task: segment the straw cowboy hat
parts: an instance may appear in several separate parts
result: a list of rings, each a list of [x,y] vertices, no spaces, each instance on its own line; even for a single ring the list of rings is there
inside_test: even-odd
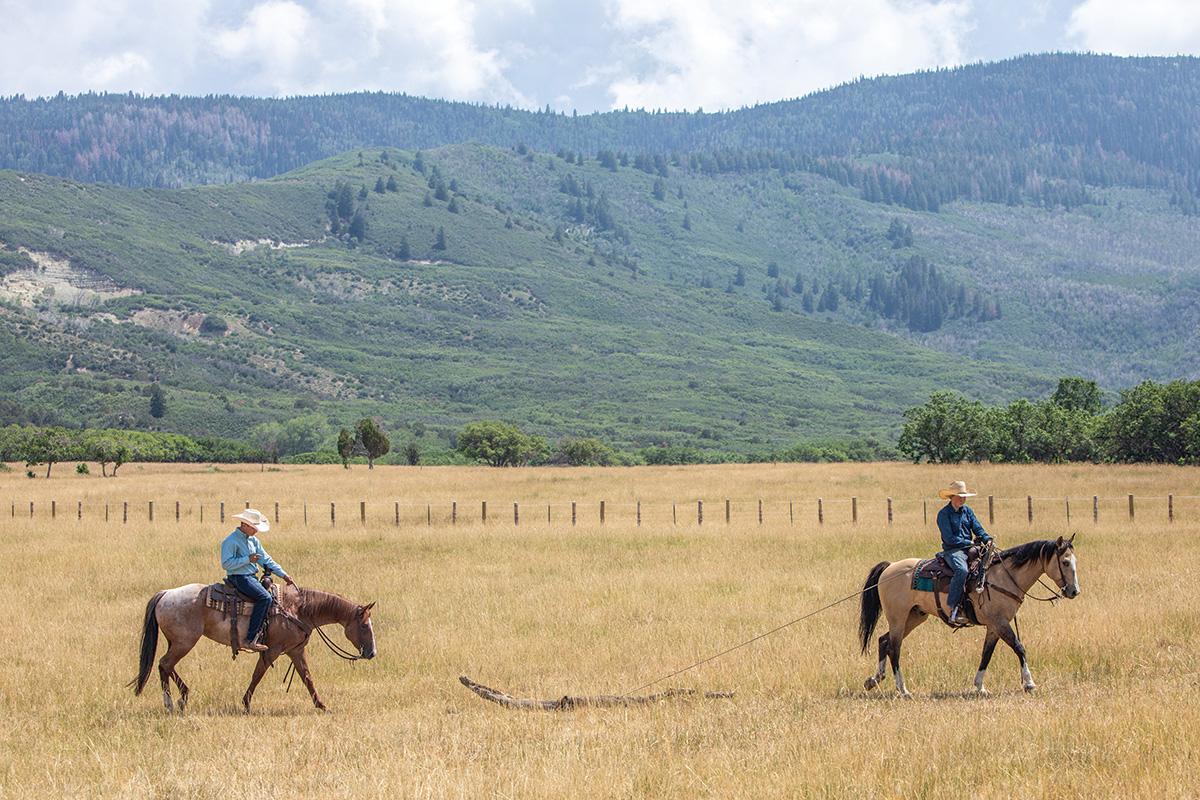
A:
[[[939,497],[943,499],[948,499],[953,496],[966,497],[977,496],[977,492],[969,491],[964,481],[953,481],[947,489],[944,489],[939,492]]]
[[[269,522],[267,516],[255,509],[245,509],[243,512],[233,515],[233,519],[241,520],[249,524],[260,533],[269,531]]]

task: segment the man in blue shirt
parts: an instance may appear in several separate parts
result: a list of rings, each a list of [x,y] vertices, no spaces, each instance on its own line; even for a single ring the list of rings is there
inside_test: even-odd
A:
[[[948,499],[949,503],[939,511],[937,518],[943,549],[941,555],[946,563],[954,570],[948,592],[947,603],[951,610],[949,620],[952,625],[965,624],[960,618],[960,605],[968,573],[967,551],[974,543],[985,544],[992,540],[979,522],[971,508],[965,504],[965,499],[978,493],[968,491],[965,481],[953,481],[948,488],[940,491],[939,496],[943,499]]]
[[[244,649],[262,652],[269,648],[256,640],[270,608],[271,596],[256,577],[260,565],[281,576],[290,585],[294,585],[292,578],[270,557],[257,539],[257,535],[269,531],[269,521],[265,515],[254,509],[247,509],[241,513],[233,515],[233,519],[240,520],[239,527],[223,541],[221,549],[222,565],[226,571],[230,582],[241,592],[255,598],[246,639],[243,645]]]

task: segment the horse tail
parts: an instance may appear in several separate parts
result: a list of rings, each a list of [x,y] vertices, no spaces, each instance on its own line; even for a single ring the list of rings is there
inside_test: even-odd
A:
[[[159,628],[156,616],[156,607],[160,600],[165,595],[166,589],[154,594],[147,604],[142,632],[139,673],[127,686],[134,686],[135,695],[140,695],[150,675],[158,643]]]
[[[880,577],[886,568],[890,566],[890,561],[881,561],[871,569],[864,584],[864,588],[861,594],[861,606],[859,628],[859,638],[863,654],[869,645],[882,609],[878,586]]]

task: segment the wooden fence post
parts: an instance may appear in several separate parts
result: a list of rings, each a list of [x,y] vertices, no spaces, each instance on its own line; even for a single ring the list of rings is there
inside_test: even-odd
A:
[[[1032,499],[1031,495],[1027,495],[1027,515],[1029,524],[1032,524],[1033,520],[1033,510]]]
[[[725,502],[725,519],[727,524],[729,524],[731,515],[730,510],[730,499],[727,498]]]
[[[519,525],[519,510],[518,503],[514,501],[513,505],[514,517],[514,525]]]
[[[220,504],[220,522],[223,526],[225,522],[225,504],[223,500]]]
[[[758,502],[758,519],[760,526],[763,524],[763,501],[760,499]]]
[[[482,500],[481,513],[481,521],[486,523],[487,517],[487,502]]]
[[[365,501],[360,501],[360,522],[364,525],[366,522],[366,505]]]
[[[274,510],[275,522],[277,526],[279,523],[279,502],[275,501],[274,506]]]
[[[823,501],[820,497],[817,500],[818,520],[819,524],[823,524]]]
[[[128,523],[128,501],[124,501],[123,506],[123,523]]]
[[[1135,515],[1134,512],[1134,494],[1128,494],[1129,516],[1132,521]]]
[[[457,502],[453,500],[452,505],[452,525],[456,525],[457,513]]]
[[[989,494],[988,499],[989,523],[989,527],[994,524],[994,496]]]
[[[698,524],[703,524],[703,502],[701,499],[698,503]]]
[[[1173,522],[1173,494],[1168,494],[1168,518],[1169,522]]]
[[[1093,519],[1094,523],[1098,523],[1098,496],[1094,494],[1093,499]]]
[[[855,495],[852,499],[852,522],[857,523],[857,498]]]
[[[331,521],[331,526],[336,526],[336,515],[335,502],[331,501],[330,505]]]
[[[605,521],[606,504],[604,500],[600,500],[600,522],[603,524]]]
[[[175,514],[177,523],[179,522],[181,517],[180,512],[180,502],[176,500],[175,507]]]
[[[148,502],[148,520],[153,523],[154,515],[154,505],[152,500]]]
[[[893,501],[891,497],[887,497],[887,519],[889,526],[893,524]]]
[[[576,501],[572,501],[571,506],[571,522],[572,526],[575,526],[577,522],[577,505]]]
[[[637,503],[637,526],[640,527],[642,522],[641,509],[641,503],[639,500]]]
[[[82,520],[82,503],[83,502],[79,501],[78,508],[78,519]]]
[[[56,501],[52,499],[51,504],[52,519],[56,518]]]

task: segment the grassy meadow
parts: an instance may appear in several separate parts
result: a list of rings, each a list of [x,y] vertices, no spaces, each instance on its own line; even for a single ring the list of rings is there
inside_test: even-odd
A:
[[[584,469],[257,467],[127,464],[115,479],[77,474],[65,464],[30,481],[19,464],[0,474],[0,555],[9,566],[8,622],[0,629],[0,795],[5,797],[219,798],[232,791],[319,798],[568,797],[1192,797],[1200,783],[1200,602],[1195,594],[1200,572],[1190,548],[1200,534],[1200,469],[1169,467],[937,467],[891,463]],[[254,665],[249,653],[232,662],[227,648],[205,639],[178,667],[193,692],[183,715],[164,710],[155,674],[140,698],[125,686],[135,673],[144,604],[157,589],[220,579],[219,542],[233,526],[227,517],[248,503],[279,519],[262,541],[299,583],[377,604],[373,616],[379,654],[373,661],[345,664],[314,639],[309,650],[315,682],[331,712],[316,711],[298,680],[287,692],[281,665],[263,680],[248,716],[239,703]],[[873,563],[936,552],[936,490],[959,477],[982,493],[971,504],[1002,546],[1075,533],[1083,594],[1073,602],[1026,603],[1018,619],[1038,691],[1022,692],[1015,656],[1000,644],[988,674],[989,698],[971,695],[983,634],[926,623],[907,640],[903,663],[914,701],[898,700],[891,680],[870,694],[861,687],[876,658],[857,652],[857,592]],[[671,686],[736,693],[732,700],[674,699],[648,706],[556,712],[513,711],[484,701],[458,684],[460,675],[520,697],[659,692]],[[673,677],[659,679],[779,627],[784,629]]]

